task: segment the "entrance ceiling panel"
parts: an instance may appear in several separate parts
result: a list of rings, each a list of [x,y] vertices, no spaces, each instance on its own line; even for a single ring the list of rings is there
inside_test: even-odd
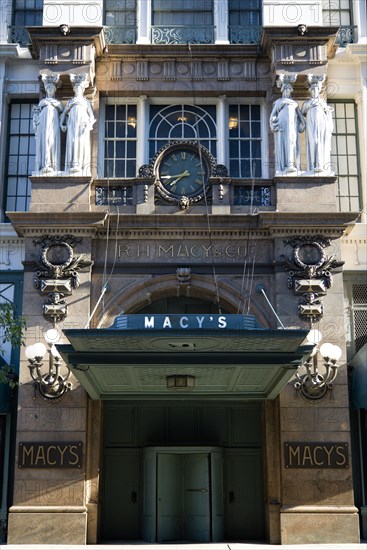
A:
[[[83,330],[65,330],[71,345],[58,345],[58,350],[77,378],[93,399],[182,399],[186,400],[205,399],[271,399],[276,397],[298,367],[310,353],[312,346],[302,344],[307,334],[306,330],[270,330],[264,329],[215,331],[211,330],[135,330],[87,329]],[[195,386],[192,390],[168,389],[166,377],[172,375],[189,375],[195,377]]]

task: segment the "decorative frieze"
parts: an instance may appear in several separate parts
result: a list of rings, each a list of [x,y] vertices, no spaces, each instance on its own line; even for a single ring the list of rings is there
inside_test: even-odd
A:
[[[228,80],[230,79],[229,72],[229,62],[228,60],[218,61],[218,80]]]
[[[165,62],[164,63],[164,79],[167,80],[174,80],[176,79],[175,68],[175,62],[173,61],[167,61]]]
[[[109,81],[116,81],[121,80],[125,82],[148,81],[163,75],[163,81],[176,81],[190,79],[194,81],[235,81],[241,78],[241,86],[246,90],[246,81],[254,81],[259,78],[265,78],[269,73],[269,67],[267,62],[257,62],[246,59],[227,59],[213,58],[204,60],[190,59],[168,59],[162,60],[155,58],[145,60],[127,59],[114,60],[104,63],[100,63],[97,67],[97,74],[98,88],[102,90],[109,86]],[[108,79],[105,78],[108,73]]]
[[[279,64],[286,65],[303,64],[301,65],[319,64],[323,64],[327,62],[327,50],[325,45],[315,44],[309,44],[303,42],[299,43],[287,43],[274,45],[274,61]]]
[[[138,61],[136,65],[136,80],[143,81],[147,80],[149,79],[148,72],[148,61]]]

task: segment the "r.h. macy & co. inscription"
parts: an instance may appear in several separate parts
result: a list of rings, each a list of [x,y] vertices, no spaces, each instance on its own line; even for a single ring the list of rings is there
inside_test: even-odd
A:
[[[153,259],[199,259],[210,259],[213,257],[227,259],[242,259],[248,256],[249,252],[246,244],[238,242],[230,243],[200,243],[191,241],[186,243],[181,241],[173,243],[172,242],[131,243],[118,243],[118,257],[121,259],[132,259],[136,258]]]

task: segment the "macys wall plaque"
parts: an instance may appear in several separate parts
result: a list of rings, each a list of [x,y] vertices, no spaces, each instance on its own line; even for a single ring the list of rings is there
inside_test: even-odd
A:
[[[60,441],[62,442],[19,442],[18,468],[81,468],[82,462],[82,457],[83,445],[81,441],[71,442]]]
[[[286,442],[284,445],[284,456],[285,468],[297,468],[301,469],[320,468],[325,469],[336,468],[349,469],[348,450],[348,443],[342,442]]]

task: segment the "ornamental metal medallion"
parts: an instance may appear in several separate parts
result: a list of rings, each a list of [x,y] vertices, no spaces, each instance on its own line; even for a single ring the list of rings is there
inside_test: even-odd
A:
[[[319,321],[323,315],[324,311],[320,297],[326,295],[327,291],[332,285],[332,271],[342,266],[345,262],[336,260],[335,256],[327,256],[324,249],[330,245],[330,239],[324,237],[320,235],[314,236],[297,236],[284,240],[284,245],[289,245],[293,247],[293,254],[291,258],[282,254],[280,263],[285,270],[288,271],[288,279],[287,284],[288,288],[293,290],[296,295],[300,295],[298,303],[298,312],[300,317],[310,322],[311,324]]]
[[[67,303],[64,297],[71,295],[74,289],[77,289],[80,285],[80,281],[78,273],[81,269],[92,266],[94,261],[85,259],[85,254],[74,255],[74,247],[83,240],[72,235],[68,234],[63,236],[54,236],[46,235],[34,241],[35,246],[42,246],[42,253],[37,257],[33,255],[36,272],[34,280],[34,286],[39,290],[42,295],[47,295],[43,307],[43,315],[48,321],[54,325],[64,320],[67,315]]]

